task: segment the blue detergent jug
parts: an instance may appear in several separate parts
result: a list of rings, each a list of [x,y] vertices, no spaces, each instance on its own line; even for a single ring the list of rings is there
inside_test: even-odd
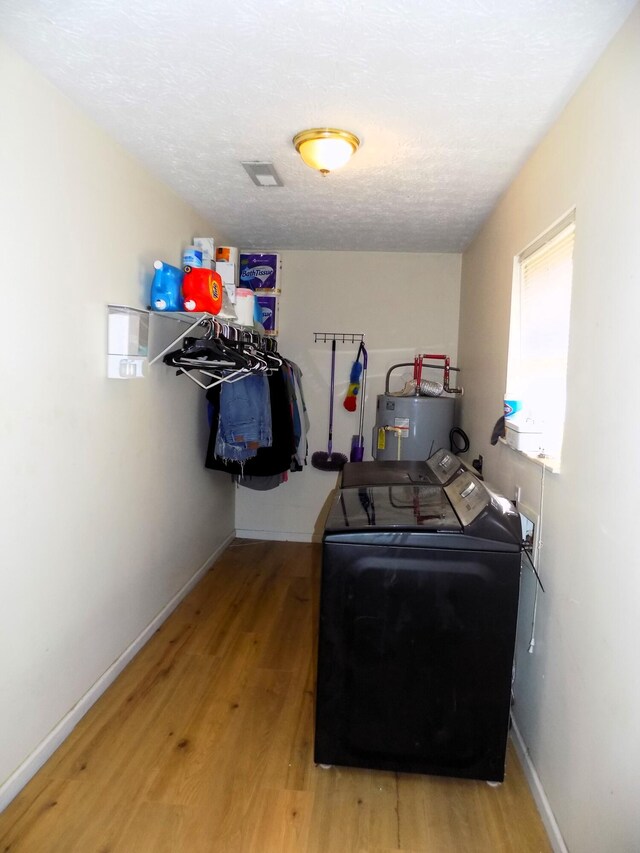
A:
[[[150,302],[152,310],[159,311],[183,311],[182,285],[184,274],[182,270],[157,259],[154,263],[155,271],[151,287]]]

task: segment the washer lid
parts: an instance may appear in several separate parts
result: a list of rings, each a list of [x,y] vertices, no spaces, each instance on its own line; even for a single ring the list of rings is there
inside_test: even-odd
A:
[[[416,530],[435,533],[462,533],[462,528],[442,487],[433,485],[391,485],[385,486],[343,488],[337,494],[331,506],[324,532],[341,532],[359,530]]]
[[[440,481],[431,471],[423,461],[407,460],[375,460],[377,461],[347,462],[342,470],[341,483],[341,488],[358,487],[368,487],[394,485],[437,485]]]

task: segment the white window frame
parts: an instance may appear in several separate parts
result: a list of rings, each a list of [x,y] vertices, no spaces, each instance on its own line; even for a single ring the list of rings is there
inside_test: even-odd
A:
[[[504,399],[525,397],[527,384],[531,379],[522,363],[521,341],[526,320],[523,314],[524,264],[536,254],[543,255],[568,236],[572,237],[571,256],[572,260],[575,243],[575,227],[576,213],[574,208],[564,215],[542,234],[529,244],[514,258],[507,377],[507,386]],[[540,437],[532,439],[541,445],[536,451],[524,451],[530,457],[544,460],[552,470],[559,470],[565,418],[567,363],[570,329],[571,294],[573,283],[573,264],[568,294],[565,293],[565,305],[558,320],[562,337],[566,333],[565,349],[559,358],[559,373],[555,387],[555,398],[558,402],[553,410],[555,416],[545,423],[545,412],[537,413],[528,408],[526,399],[522,399],[522,411],[506,422],[517,424],[520,430],[542,431]],[[511,443],[508,431],[507,442]]]

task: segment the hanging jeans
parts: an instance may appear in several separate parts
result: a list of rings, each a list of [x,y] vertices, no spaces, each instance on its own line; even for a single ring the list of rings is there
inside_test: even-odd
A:
[[[291,413],[286,391],[284,376],[281,368],[272,373],[268,378],[270,407],[272,426],[272,445],[260,448],[255,456],[242,463],[220,458],[216,450],[219,419],[221,390],[223,386],[218,385],[207,392],[207,398],[212,408],[212,424],[205,464],[207,468],[226,471],[231,474],[242,474],[246,476],[268,476],[288,471],[294,450],[294,444]]]
[[[215,447],[216,456],[224,460],[243,462],[255,456],[259,447],[270,447],[272,443],[272,427],[268,380],[265,375],[250,374],[241,380],[229,383],[222,383],[220,391],[220,412]]]

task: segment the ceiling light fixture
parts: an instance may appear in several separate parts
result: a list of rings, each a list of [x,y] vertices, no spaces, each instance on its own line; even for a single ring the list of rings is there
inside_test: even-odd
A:
[[[316,128],[300,132],[293,139],[293,144],[303,160],[310,167],[318,170],[324,175],[345,165],[360,146],[360,140],[352,132],[330,128]]]

